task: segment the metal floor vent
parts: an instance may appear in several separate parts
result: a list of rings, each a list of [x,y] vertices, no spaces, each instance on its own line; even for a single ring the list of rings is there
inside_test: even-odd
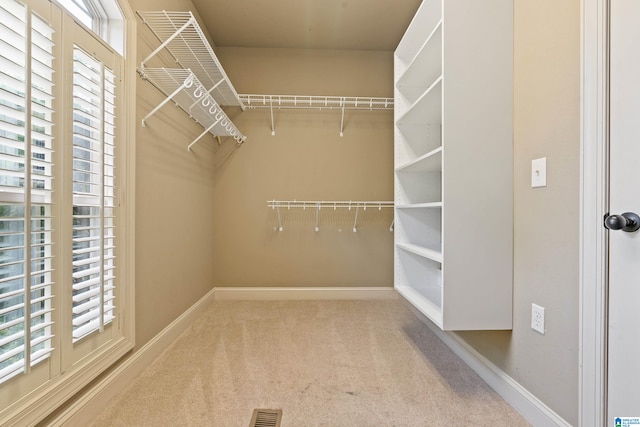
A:
[[[251,422],[249,427],[280,427],[281,423],[282,413],[282,409],[254,409]]]

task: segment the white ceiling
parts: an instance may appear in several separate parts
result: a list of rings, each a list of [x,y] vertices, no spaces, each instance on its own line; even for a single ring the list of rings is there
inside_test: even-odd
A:
[[[211,36],[215,45],[223,47],[294,48],[362,50],[390,51],[394,50],[422,0],[192,0]]]

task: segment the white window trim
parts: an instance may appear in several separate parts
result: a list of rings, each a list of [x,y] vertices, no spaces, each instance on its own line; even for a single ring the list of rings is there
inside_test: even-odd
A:
[[[125,19],[125,39],[124,66],[122,81],[124,97],[119,114],[129,118],[124,124],[124,140],[119,143],[123,167],[120,191],[121,216],[123,227],[120,240],[122,259],[119,269],[119,274],[126,279],[126,285],[120,289],[120,318],[121,336],[113,341],[106,350],[88,357],[81,363],[75,365],[65,371],[63,375],[58,375],[33,391],[28,397],[17,402],[1,412],[0,424],[7,426],[33,425],[41,421],[80,391],[93,380],[112,366],[134,347],[135,339],[135,208],[135,119],[136,93],[135,89],[136,75],[135,65],[136,51],[136,24],[135,15],[126,1],[117,0],[120,6]]]

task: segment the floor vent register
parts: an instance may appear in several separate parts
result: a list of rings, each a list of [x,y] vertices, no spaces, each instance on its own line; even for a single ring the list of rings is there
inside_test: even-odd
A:
[[[280,427],[281,423],[282,413],[282,409],[254,409],[251,422],[249,427]]]

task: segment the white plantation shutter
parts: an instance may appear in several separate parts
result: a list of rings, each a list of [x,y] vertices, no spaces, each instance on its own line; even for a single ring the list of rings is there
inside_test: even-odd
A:
[[[114,294],[115,254],[114,210],[115,204],[114,187],[115,77],[112,71],[78,47],[74,47],[73,78],[73,271],[73,342],[101,329],[115,318]]]
[[[1,1],[0,6],[0,383],[27,371],[37,363],[48,358],[52,350],[52,221],[51,214],[52,192],[52,163],[53,41],[53,29],[36,15],[28,16],[25,6],[13,1]]]

